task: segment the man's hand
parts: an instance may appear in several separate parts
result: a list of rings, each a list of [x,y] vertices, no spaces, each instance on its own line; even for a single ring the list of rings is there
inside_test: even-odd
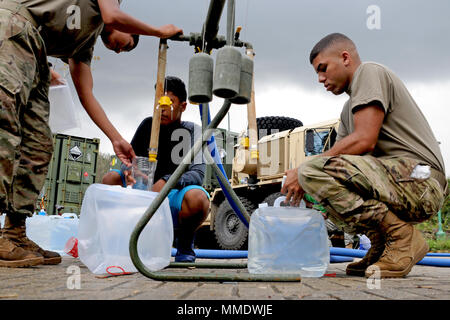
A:
[[[112,141],[113,148],[115,153],[120,160],[129,168],[132,164],[132,159],[136,157],[136,156],[132,147],[126,140],[122,139],[117,139],[119,140]]]
[[[127,170],[123,171],[123,172],[127,186],[129,185],[133,185],[137,182],[136,181],[133,177],[131,170]]]
[[[159,28],[160,38],[165,39],[165,38],[169,38],[176,35],[181,35],[183,34],[183,30],[177,27],[172,24],[167,24],[169,25],[164,25],[160,27]]]
[[[285,172],[286,178],[285,182],[281,190],[282,193],[285,194],[287,193],[285,202],[286,204],[290,203],[294,206],[298,206],[303,197],[305,192],[299,184],[298,179],[298,168],[294,168]]]

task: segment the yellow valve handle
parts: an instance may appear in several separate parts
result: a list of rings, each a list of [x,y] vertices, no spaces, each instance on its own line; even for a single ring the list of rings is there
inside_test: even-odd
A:
[[[157,154],[155,154],[149,153],[149,162],[156,162],[157,160]]]
[[[241,145],[246,148],[248,148],[250,144],[249,142],[249,138],[247,137],[243,138],[241,140]]]
[[[171,100],[168,96],[163,96],[159,99],[158,103],[160,107],[169,107],[173,104]]]

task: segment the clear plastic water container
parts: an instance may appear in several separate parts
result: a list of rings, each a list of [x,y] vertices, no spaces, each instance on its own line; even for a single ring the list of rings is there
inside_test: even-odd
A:
[[[72,237],[77,237],[79,219],[75,213],[65,213],[62,215],[52,215],[48,216],[40,215],[35,215],[26,219],[26,231],[27,237],[33,241],[45,250],[57,251],[60,254],[65,254],[64,249],[66,242]]]
[[[369,250],[371,246],[371,242],[369,238],[365,235],[364,234],[362,235],[358,235],[360,241],[360,245],[359,249],[364,250]]]
[[[248,260],[248,273],[259,274],[299,274],[303,277],[322,277],[329,266],[330,259],[328,241],[328,236],[324,220],[320,212],[306,207],[280,207],[280,203],[286,198],[281,196],[275,202],[273,207],[261,206],[252,214],[249,229]]]
[[[81,209],[78,237],[78,254],[80,259],[93,274],[106,274],[110,268],[123,270],[125,272],[137,272],[129,254],[129,244],[131,235],[138,222],[158,194],[153,192],[100,184],[91,184],[85,193]],[[168,199],[166,198],[142,231],[139,237],[137,246],[139,257],[147,268],[152,271],[157,271],[167,266],[170,262],[173,237],[173,223]]]

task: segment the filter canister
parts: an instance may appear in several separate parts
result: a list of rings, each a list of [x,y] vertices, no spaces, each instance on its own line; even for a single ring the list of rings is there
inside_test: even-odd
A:
[[[189,73],[188,96],[189,101],[193,103],[207,103],[212,101],[212,94],[213,72],[214,64],[213,60],[211,56],[205,53],[200,52],[196,54],[190,59],[189,64]]]
[[[239,94],[235,97],[229,100],[235,104],[247,104],[251,102],[251,98],[253,75],[254,64],[252,59],[246,55],[242,55],[241,67],[240,78],[240,85]]]
[[[226,46],[218,50],[216,60],[213,85],[213,93],[218,97],[226,99],[230,99],[236,97],[239,93],[242,56],[240,52],[235,48],[230,46]]]

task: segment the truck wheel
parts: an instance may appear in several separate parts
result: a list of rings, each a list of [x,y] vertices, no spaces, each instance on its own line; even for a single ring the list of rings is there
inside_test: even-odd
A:
[[[258,131],[258,140],[263,137],[270,134],[287,130],[292,129],[303,126],[303,123],[299,120],[293,118],[280,116],[269,116],[265,117],[260,117],[256,119]]]
[[[215,215],[214,222],[214,231],[217,242],[220,248],[227,250],[242,250],[247,247],[248,233],[248,229],[236,214],[226,198],[220,205]],[[240,200],[250,215],[257,207],[254,203],[243,197],[239,197]]]
[[[267,203],[269,207],[270,206],[273,206],[276,199],[282,196],[286,196],[280,192],[276,192],[269,195],[263,200],[263,203]]]

